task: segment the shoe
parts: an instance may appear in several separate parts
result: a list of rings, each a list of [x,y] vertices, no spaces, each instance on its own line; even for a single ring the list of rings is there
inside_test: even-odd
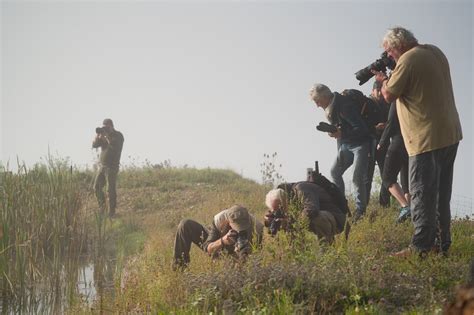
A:
[[[353,224],[362,219],[362,218],[364,214],[365,213],[359,212],[361,211],[356,211],[353,216],[352,221]]]
[[[405,206],[400,208],[400,212],[398,217],[397,219],[397,223],[401,223],[407,220],[411,215],[410,208],[409,206]]]
[[[410,247],[409,247],[397,252],[390,255],[391,257],[406,258],[411,256],[416,252]]]

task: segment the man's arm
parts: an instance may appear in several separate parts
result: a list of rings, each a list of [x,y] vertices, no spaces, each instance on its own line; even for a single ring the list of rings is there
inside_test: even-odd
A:
[[[93,141],[92,146],[93,148],[97,148],[102,147],[107,143],[104,136],[101,134],[97,134]]]
[[[231,236],[230,238],[231,231],[230,231],[225,235],[221,237],[221,233],[220,232],[217,228],[213,222],[212,224],[209,233],[208,237],[203,247],[208,254],[212,256],[218,251],[225,247],[226,246],[232,245],[236,242],[235,241]]]
[[[381,92],[387,103],[391,103],[397,99],[397,97],[389,92],[386,87],[388,80],[388,78],[386,78],[382,81],[382,85]]]

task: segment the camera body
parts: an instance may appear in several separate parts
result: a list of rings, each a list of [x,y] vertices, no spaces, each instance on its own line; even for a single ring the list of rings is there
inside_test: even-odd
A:
[[[396,64],[395,60],[388,56],[387,52],[383,52],[380,58],[375,61],[368,66],[360,70],[355,73],[356,79],[359,80],[359,85],[363,85],[365,83],[375,75],[371,72],[372,70],[386,72],[387,68],[391,70],[395,68]]]
[[[235,244],[234,247],[235,251],[240,255],[238,256],[247,255],[250,253],[251,249],[250,243],[248,237],[248,231],[242,231],[238,232],[234,230],[231,230],[231,232],[230,237],[234,240]]]
[[[285,215],[281,209],[278,209],[270,213],[270,215],[268,217],[272,220],[271,221],[269,225],[269,233],[271,236],[275,236],[280,229],[281,225],[281,220],[279,219],[285,218]]]
[[[334,133],[337,132],[337,127],[333,125],[329,124],[325,122],[320,122],[316,127],[317,130],[324,132]]]
[[[106,127],[96,127],[95,132],[96,130],[96,134],[105,134],[107,130]]]

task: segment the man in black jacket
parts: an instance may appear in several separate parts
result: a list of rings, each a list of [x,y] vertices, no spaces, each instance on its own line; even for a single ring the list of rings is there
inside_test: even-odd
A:
[[[339,188],[342,192],[346,192],[342,175],[354,163],[353,181],[355,192],[356,210],[354,216],[354,221],[358,220],[365,212],[367,204],[367,182],[368,158],[371,138],[368,127],[360,113],[357,105],[353,99],[331,91],[326,85],[320,84],[315,84],[310,91],[310,96],[317,106],[323,109],[329,122],[333,125],[337,127],[337,131],[333,133],[328,133],[330,137],[337,139],[337,144],[338,152],[337,157],[331,169],[331,174],[332,180]]]

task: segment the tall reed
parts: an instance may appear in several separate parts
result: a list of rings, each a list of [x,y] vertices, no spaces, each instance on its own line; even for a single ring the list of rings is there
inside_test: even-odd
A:
[[[85,215],[81,210],[82,191],[75,181],[72,167],[64,160],[60,160],[49,157],[45,163],[36,165],[30,169],[19,163],[17,172],[12,172],[6,167],[0,166],[0,271],[1,311],[9,310],[14,312],[26,309],[34,312],[36,308],[46,307],[38,304],[59,305],[62,298],[62,281],[69,268],[77,262],[84,245],[85,235]],[[48,302],[36,303],[46,292]],[[48,286],[47,290],[41,287],[41,283]]]

